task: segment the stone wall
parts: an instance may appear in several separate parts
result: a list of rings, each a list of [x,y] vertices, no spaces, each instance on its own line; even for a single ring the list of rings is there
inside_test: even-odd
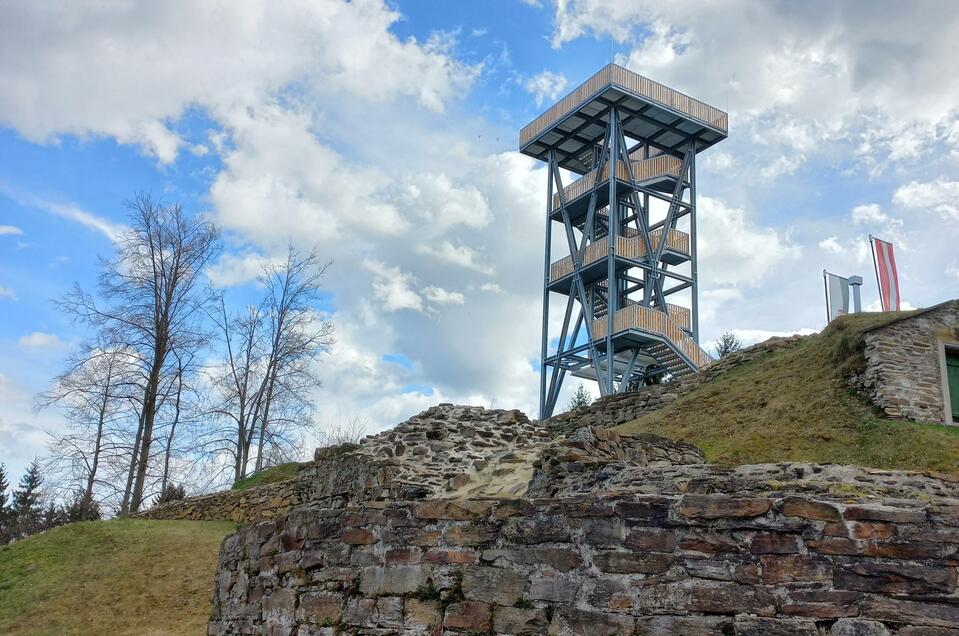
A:
[[[934,308],[869,331],[864,334],[865,367],[852,377],[852,384],[889,417],[902,418],[923,422],[953,423],[944,421],[944,398],[942,384],[940,350],[941,342],[959,342],[959,301],[950,301]]]
[[[700,634],[860,636],[895,634],[903,636],[958,634],[959,501],[891,501],[887,505],[834,503],[805,497],[766,498],[718,495],[634,495],[535,500],[434,500],[411,503],[374,503],[342,509],[296,508],[286,517],[249,526],[223,540],[208,634],[356,635],[523,634],[581,635]]]
[[[191,497],[153,507],[137,514],[139,518],[174,520],[180,519],[197,520],[230,520],[240,523],[245,523],[268,519],[284,514],[293,507],[306,502],[309,483],[299,478],[273,483],[245,490],[231,490]]]
[[[645,387],[640,392],[620,393],[599,398],[591,406],[556,415],[543,421],[543,426],[557,433],[566,433],[585,426],[598,426],[611,427],[631,421],[643,415],[660,409],[670,404],[686,393],[736,367],[771,352],[791,347],[801,341],[803,336],[775,337],[728,355],[707,365],[699,372],[673,382]]]

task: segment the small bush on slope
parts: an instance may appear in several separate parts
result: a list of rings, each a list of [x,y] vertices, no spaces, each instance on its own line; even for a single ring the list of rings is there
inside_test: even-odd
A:
[[[202,634],[209,616],[213,582],[220,541],[236,527],[231,522],[153,521],[119,519],[115,520],[68,524],[0,549],[0,634]]]
[[[738,367],[689,392],[668,407],[617,427],[619,433],[650,432],[696,444],[705,452],[708,461],[728,465],[765,462],[798,461],[851,464],[879,468],[940,471],[959,474],[959,428],[886,419],[849,389],[842,376],[861,363],[862,331],[903,314],[857,314],[835,321],[825,330],[785,350],[765,355]]]

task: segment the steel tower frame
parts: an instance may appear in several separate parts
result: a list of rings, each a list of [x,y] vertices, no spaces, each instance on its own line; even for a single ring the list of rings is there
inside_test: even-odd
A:
[[[571,184],[564,185],[559,152],[565,142],[541,143],[537,156],[547,162],[547,201],[540,378],[540,418],[551,416],[568,373],[595,379],[603,396],[640,387],[648,377],[684,375],[695,371],[710,358],[698,345],[699,333],[696,202],[696,153],[726,135],[699,138],[684,126],[684,113],[674,113],[670,121],[635,108],[620,108],[630,94],[614,100],[597,93],[583,103],[598,102],[605,107],[590,116],[580,110],[572,136],[588,128],[600,142],[594,143],[587,157],[581,153],[577,172],[585,174]],[[555,353],[550,355],[550,297],[554,292],[567,296]],[[552,255],[554,223],[560,223],[571,263],[558,277]],[[669,303],[670,296],[690,289],[691,305],[688,309]],[[653,223],[650,214],[652,201],[664,201],[666,210],[663,219]],[[684,246],[683,236],[689,237],[686,253],[678,253],[671,244],[675,236]],[[680,219],[688,219],[688,236],[676,229]],[[689,262],[688,274],[669,268]],[[637,122],[652,130],[646,135],[637,134]],[[659,172],[644,168],[656,158]],[[612,64],[608,69],[638,77]],[[575,182],[575,202],[567,195]],[[661,141],[667,133],[673,141],[667,145]],[[580,331],[585,328],[585,342],[579,342]],[[567,168],[575,162],[566,157]]]

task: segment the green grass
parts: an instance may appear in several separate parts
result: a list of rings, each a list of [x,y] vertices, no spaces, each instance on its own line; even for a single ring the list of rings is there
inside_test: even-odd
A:
[[[650,432],[693,443],[704,451],[708,461],[724,465],[787,461],[854,464],[868,467],[936,471],[959,474],[959,428],[886,419],[846,386],[842,376],[863,363],[861,351],[862,331],[905,314],[857,314],[835,321],[824,331],[782,351],[771,353],[738,367],[689,392],[668,407],[615,428],[621,433]]]
[[[228,522],[117,520],[69,524],[0,549],[0,634],[202,634],[210,613],[213,582],[220,541],[236,527]]]
[[[300,470],[306,464],[295,462],[289,462],[261,470],[237,481],[232,485],[232,490],[243,490],[267,484],[290,479],[296,477]]]

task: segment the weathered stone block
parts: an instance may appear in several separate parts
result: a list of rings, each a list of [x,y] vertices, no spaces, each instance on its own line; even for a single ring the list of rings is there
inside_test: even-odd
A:
[[[730,633],[733,627],[733,619],[724,617],[687,616],[653,616],[655,617],[637,617],[635,624],[635,636],[665,636],[670,635],[695,636],[712,636]]]
[[[414,591],[425,582],[426,576],[421,566],[394,566],[390,567],[370,567],[362,569],[360,580],[360,591],[364,594],[370,596],[378,596],[396,594],[407,594]]]
[[[472,500],[432,500],[414,505],[413,513],[417,518],[426,519],[467,520],[476,519],[488,513],[493,506],[495,502]]]
[[[773,585],[784,583],[806,581],[827,581],[832,577],[833,571],[832,564],[825,560],[811,555],[786,555],[778,556],[766,555],[761,558],[761,576],[764,583]]]
[[[691,595],[690,608],[698,612],[718,614],[730,614],[749,613],[764,616],[775,616],[776,608],[775,598],[770,590],[760,586],[754,586],[730,584],[723,585],[699,586],[691,588]]]
[[[890,631],[883,623],[876,621],[852,618],[841,618],[829,629],[829,636],[890,636]]]
[[[643,553],[628,551],[605,551],[596,553],[593,560],[596,566],[603,572],[629,574],[656,574],[664,572],[669,569],[673,561],[673,555],[657,553]]]
[[[487,632],[491,629],[492,609],[489,604],[475,601],[465,601],[449,605],[446,609],[444,620],[444,624],[447,628],[467,630],[474,632]]]
[[[374,534],[370,531],[364,528],[347,528],[342,531],[341,538],[344,543],[351,545],[369,545],[377,542],[377,540]]]
[[[633,620],[630,616],[568,608],[563,608],[555,612],[547,633],[552,636],[564,636],[568,634],[580,634],[594,636],[627,636],[633,631]]]
[[[856,505],[847,507],[843,514],[846,520],[858,521],[862,520],[898,523],[910,523],[917,524],[926,522],[928,513],[923,509],[906,509],[877,506],[863,506]]]
[[[500,605],[512,606],[519,600],[523,598],[527,582],[527,575],[506,569],[486,567],[472,567],[463,570],[462,587],[463,593],[468,600],[483,601]]]
[[[331,622],[340,622],[344,598],[342,594],[320,591],[308,591],[300,594],[298,606],[296,612],[296,618],[300,621],[316,624]]]
[[[794,554],[799,552],[800,544],[799,539],[797,535],[769,532],[771,533],[761,533],[754,536],[750,543],[750,551],[754,554]]]
[[[744,616],[736,618],[734,626],[736,636],[819,636],[819,631],[814,621],[804,620],[782,619]]]
[[[475,546],[493,541],[499,534],[499,530],[496,526],[484,524],[472,524],[468,525],[460,525],[448,527],[443,533],[443,538],[446,543],[452,545],[456,545]]]
[[[529,598],[536,600],[567,603],[573,602],[575,598],[580,585],[579,581],[562,578],[558,576],[534,576],[530,583]]]
[[[675,532],[665,529],[632,528],[623,542],[626,547],[634,550],[656,552],[672,552],[675,548],[678,541]]]
[[[649,496],[626,501],[620,501],[615,504],[614,509],[617,515],[628,521],[664,520],[668,517],[671,500],[666,497]]]
[[[788,497],[783,501],[782,508],[782,515],[789,517],[797,517],[812,520],[819,520],[833,522],[838,521],[841,517],[840,512],[836,506],[827,503],[815,501],[799,497]]]
[[[738,498],[721,495],[685,495],[680,502],[680,513],[687,518],[702,519],[747,518],[758,517],[769,511],[772,505],[772,500],[756,498]]]
[[[549,517],[545,518],[534,518],[516,517],[508,520],[503,529],[503,536],[514,543],[528,545],[551,542],[564,542],[570,540],[570,531],[563,519]]]
[[[404,621],[403,626],[407,629],[418,631],[428,631],[437,626],[442,624],[442,609],[438,601],[431,601],[421,600],[414,598],[406,599]]]
[[[951,593],[955,591],[957,579],[956,568],[951,568],[919,565],[904,563],[884,563],[868,560],[864,560],[856,563],[838,565],[833,576],[834,587],[840,589],[897,594],[927,594],[941,592]]]
[[[494,607],[493,612],[492,630],[498,634],[524,635],[541,634],[546,630],[548,624],[545,611],[538,609],[524,609],[512,607]]]

